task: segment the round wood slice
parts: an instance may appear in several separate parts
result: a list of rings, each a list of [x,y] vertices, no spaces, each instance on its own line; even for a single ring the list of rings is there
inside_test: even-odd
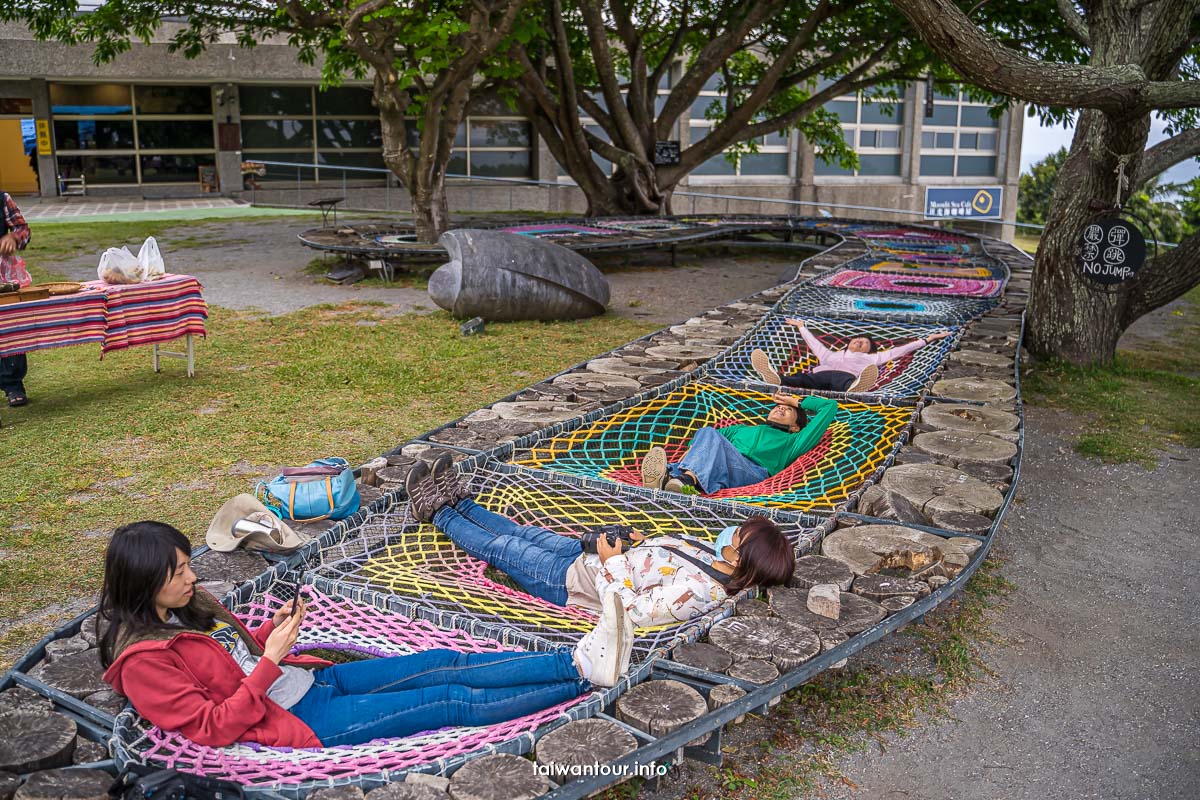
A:
[[[898,551],[915,551],[924,552],[930,561],[937,561],[936,551],[945,552],[945,540],[940,537],[911,528],[895,525],[860,525],[840,529],[832,533],[823,540],[822,549],[825,555],[847,564],[855,574],[864,574],[873,572],[884,558]]]
[[[919,434],[913,438],[913,445],[919,449],[932,455],[940,460],[952,462],[956,464],[963,461],[1007,465],[1017,453],[1017,445],[983,433],[944,430]]]
[[[920,421],[936,429],[984,433],[992,431],[1014,431],[1021,421],[1016,415],[988,407],[945,403],[940,403],[925,407],[920,416]]]
[[[850,592],[842,592],[839,596],[841,612],[838,619],[834,620],[811,612],[807,606],[807,591],[792,589],[772,589],[772,607],[776,614],[785,619],[811,629],[821,634],[827,631],[836,630],[852,635],[862,632],[884,618],[884,612],[877,603]]]
[[[93,769],[52,769],[31,774],[13,796],[15,800],[108,800],[107,790],[113,783],[113,776],[104,771]]]
[[[727,652],[735,659],[758,658],[772,661],[783,672],[789,671],[815,656],[820,651],[819,638],[814,630],[795,623],[789,619],[733,617],[716,623],[709,631],[709,641]]]
[[[715,709],[728,704],[746,695],[748,693],[742,688],[732,684],[720,684],[710,689],[708,701],[710,710]]]
[[[567,388],[576,391],[603,391],[607,390],[618,391],[628,394],[635,393],[642,388],[640,383],[636,380],[625,376],[586,372],[579,372],[559,376],[552,381],[554,385]]]
[[[1013,400],[1016,396],[1016,389],[1007,382],[979,378],[961,377],[939,380],[933,385],[931,393],[937,396],[949,399],[975,401],[987,403],[1003,403]]]
[[[449,785],[449,778],[434,774],[426,773],[409,772],[405,775],[404,782],[411,784],[416,784],[425,785],[434,788],[445,796],[448,791]]]
[[[70,765],[75,749],[77,729],[74,721],[62,714],[16,711],[0,714],[0,729],[4,734],[0,739],[0,770],[21,773],[30,772]]]
[[[822,653],[827,652],[840,645],[848,641],[848,635],[843,631],[836,631],[823,632],[821,636]],[[843,659],[831,665],[831,669],[839,669],[844,668],[847,664],[847,659]]]
[[[672,660],[679,663],[722,674],[733,663],[733,657],[723,649],[715,645],[701,642],[679,644],[672,651]]]
[[[191,566],[199,582],[226,582],[239,585],[258,576],[266,566],[266,562],[261,554],[240,549],[226,553],[210,550],[192,559]]]
[[[964,462],[957,469],[973,477],[977,478],[1002,491],[1002,487],[1007,487],[1011,482],[1014,470],[1006,464],[990,464],[974,462]]]
[[[680,344],[678,345],[663,345],[646,348],[646,354],[651,357],[680,364],[691,362],[701,362],[706,361],[721,353],[723,348],[716,346],[705,346]]]
[[[897,595],[885,599],[881,604],[889,616],[913,604],[918,599],[912,595]]]
[[[52,661],[58,658],[90,649],[91,645],[80,635],[77,636],[54,640],[48,643],[45,648],[47,661]]]
[[[536,745],[536,762],[549,772],[549,777],[560,784],[588,774],[584,769],[594,770],[597,765],[606,764],[637,749],[638,743],[635,737],[625,729],[611,721],[596,719],[573,721],[543,737]]]
[[[931,456],[911,446],[906,445],[901,448],[896,457],[895,464],[923,463],[934,463],[935,459]]]
[[[756,659],[735,662],[725,673],[733,678],[755,684],[763,685],[771,682],[778,678],[780,674],[779,670],[772,662]]]
[[[943,575],[931,575],[926,581],[932,590],[935,591],[943,587],[949,583],[950,579]]]
[[[12,711],[21,711],[29,713],[50,713],[53,709],[53,704],[49,699],[27,688],[18,686],[0,693],[0,713],[6,713]]]
[[[648,680],[634,687],[624,694],[616,703],[617,717],[622,721],[654,737],[660,737],[707,713],[707,702],[696,690],[681,682],[670,680]]]
[[[987,517],[978,514],[958,512],[935,511],[931,516],[931,520],[934,526],[949,530],[980,535],[984,535],[989,532],[993,521]]]
[[[21,783],[20,777],[14,773],[6,772],[0,772],[0,800],[10,800]]]
[[[49,663],[44,663],[31,673],[32,676],[57,689],[80,699],[109,687],[102,679],[103,668],[100,663],[98,650],[91,649],[85,651],[63,656]]]
[[[454,773],[450,780],[449,795],[456,800],[530,800],[554,788],[553,783],[546,777],[536,773],[533,762],[515,755],[497,754],[487,756],[471,761]]]
[[[661,373],[664,369],[643,365],[635,364],[621,358],[610,358],[594,359],[586,364],[586,368],[593,373],[608,374],[635,378],[645,375]],[[669,368],[673,369],[676,362],[669,362]]]
[[[115,716],[123,710],[126,704],[126,698],[110,689],[105,689],[92,694],[84,698],[84,702],[93,707],[101,710]]]
[[[936,464],[907,464],[893,467],[885,471],[881,484],[893,505],[904,503],[921,510],[927,517],[935,510],[950,511],[964,511],[992,517],[1003,503],[1003,497],[995,488],[954,468]]]
[[[906,595],[923,596],[929,594],[928,585],[921,581],[905,578],[874,574],[860,575],[854,580],[853,592],[881,604],[887,598]]]
[[[570,406],[564,403],[554,403],[537,401],[525,402],[502,402],[494,404],[492,408],[505,420],[516,420],[544,424],[548,424],[565,421],[573,418],[581,413],[577,406]]]
[[[951,362],[977,366],[1000,368],[1012,368],[1014,362],[1012,357],[981,350],[959,350],[951,353],[950,358]]]
[[[343,786],[329,787],[313,790],[306,795],[306,800],[362,800],[365,796],[361,787],[353,785],[341,785]]]
[[[73,765],[88,764],[108,759],[109,755],[107,748],[103,744],[86,739],[77,736],[76,746],[72,761]]]
[[[447,800],[448,796],[445,792],[434,787],[420,783],[394,782],[367,792],[366,797],[372,800]],[[498,798],[498,795],[484,795],[493,798]],[[533,795],[520,795],[527,798]]]
[[[837,584],[842,591],[849,590],[855,574],[845,563],[829,557],[817,555],[805,555],[796,560],[792,579],[788,582],[790,587],[807,590],[815,585],[829,583]]]
[[[735,612],[737,616],[750,617],[756,616],[761,617],[771,616],[770,606],[765,602],[757,599],[747,599],[738,602],[736,606]]]

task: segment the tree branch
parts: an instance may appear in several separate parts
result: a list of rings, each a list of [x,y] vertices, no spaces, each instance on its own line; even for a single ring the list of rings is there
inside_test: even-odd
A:
[[[1056,5],[1060,15],[1065,23],[1066,29],[1078,42],[1086,47],[1090,47],[1090,33],[1086,22],[1075,6],[1073,0],[1056,0]]]
[[[1173,166],[1187,159],[1200,156],[1200,128],[1193,128],[1182,132],[1147,149],[1143,156],[1141,167],[1132,185],[1135,188],[1140,187]]]
[[[966,79],[987,90],[1044,105],[1097,109],[1120,116],[1142,113],[1157,108],[1177,108],[1200,104],[1200,82],[1150,82],[1141,66],[1134,64],[1097,66],[1041,61],[1001,45],[974,25],[951,0],[893,0],[893,4],[910,20],[923,39]]]

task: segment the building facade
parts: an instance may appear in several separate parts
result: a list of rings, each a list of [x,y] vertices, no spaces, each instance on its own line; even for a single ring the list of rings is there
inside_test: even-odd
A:
[[[318,194],[328,185],[383,185],[385,175],[364,170],[383,169],[380,127],[366,83],[320,91],[318,69],[300,63],[287,45],[265,43],[249,50],[221,41],[192,61],[169,52],[165,43],[137,45],[108,65],[93,65],[90,48],[37,41],[21,26],[0,27],[0,185],[10,192],[49,196],[86,187],[88,196],[186,196],[208,191],[237,196],[252,186],[269,201],[272,189],[295,184]],[[1015,219],[1022,125],[1020,108],[993,117],[988,106],[972,102],[960,93],[937,94],[927,103],[925,83],[913,83],[896,103],[861,95],[837,98],[826,106],[841,119],[845,139],[860,156],[856,171],[827,163],[796,133],[773,134],[758,141],[758,152],[732,161],[721,155],[700,166],[680,187],[675,212],[740,211],[813,214],[822,205],[840,216],[879,216],[866,206],[923,212],[926,187],[1000,187],[1003,201],[992,214],[1009,223]],[[450,190],[451,205],[461,210],[527,209],[580,214],[585,202],[528,124],[497,97],[474,97],[454,146],[450,172],[458,176]],[[675,132],[682,148],[704,136],[711,125],[704,110],[720,96],[712,81]],[[559,190],[483,183],[494,178],[534,179],[559,186]],[[268,163],[263,175],[243,171],[245,162]],[[393,192],[388,207],[403,208],[402,192]],[[710,195],[757,198],[735,204]],[[811,205],[787,206],[771,200],[798,201]]]

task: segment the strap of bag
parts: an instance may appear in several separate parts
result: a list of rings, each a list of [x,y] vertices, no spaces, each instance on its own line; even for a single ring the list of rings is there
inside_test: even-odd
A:
[[[700,569],[723,586],[727,585],[733,577],[718,570],[701,560],[677,548],[667,545],[656,545],[677,555]]]
[[[302,522],[308,522],[326,519],[332,514],[335,507],[332,485],[332,478],[326,477],[324,481],[329,508],[329,512],[323,515],[303,519],[295,517],[294,513],[295,509],[295,496],[298,483],[292,482],[289,489],[288,512],[288,518],[293,521]]]

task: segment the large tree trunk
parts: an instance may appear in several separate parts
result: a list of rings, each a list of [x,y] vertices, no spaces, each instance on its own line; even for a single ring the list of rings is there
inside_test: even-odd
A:
[[[1036,357],[1056,357],[1085,367],[1111,362],[1120,336],[1126,324],[1124,310],[1125,292],[1108,294],[1081,276],[1076,269],[1077,245],[1084,226],[1095,214],[1114,205],[1117,189],[1119,155],[1129,155],[1124,172],[1130,182],[1137,173],[1151,123],[1147,114],[1117,120],[1098,111],[1082,111],[1070,152],[1059,173],[1045,229],[1036,256],[1030,303],[1026,346]],[[1127,188],[1121,198],[1129,197]]]
[[[443,232],[449,229],[449,214],[443,174],[439,171],[418,168],[416,183],[410,190],[417,242],[436,243]]]

